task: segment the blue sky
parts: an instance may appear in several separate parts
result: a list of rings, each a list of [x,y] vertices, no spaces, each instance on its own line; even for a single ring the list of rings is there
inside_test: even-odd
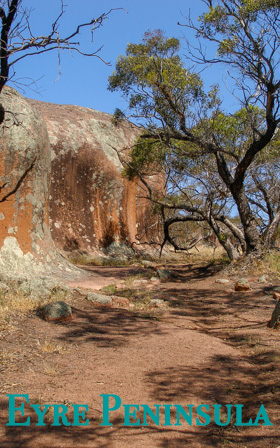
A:
[[[92,108],[97,110],[113,113],[116,107],[124,108],[124,103],[118,93],[112,93],[107,90],[108,76],[112,73],[117,57],[125,51],[128,42],[136,43],[140,41],[145,31],[149,29],[163,29],[166,35],[180,37],[188,32],[186,28],[178,27],[177,22],[184,22],[184,15],[188,16],[189,10],[195,20],[203,10],[203,1],[178,0],[66,0],[67,6],[66,12],[61,21],[60,29],[61,35],[74,29],[77,24],[98,16],[112,8],[123,8],[127,11],[112,11],[109,18],[102,28],[94,32],[94,40],[92,44],[90,30],[83,32],[79,39],[87,51],[95,50],[103,45],[100,55],[105,60],[112,64],[108,67],[97,58],[86,58],[77,54],[73,55],[65,51],[61,56],[61,75],[58,80],[58,60],[56,52],[27,58],[16,65],[16,78],[28,77],[38,81],[34,91],[25,88],[24,95],[38,100],[63,104],[73,104]],[[60,9],[60,0],[50,0],[46,2],[31,0],[23,0],[23,6],[34,9],[30,19],[34,35],[47,34],[53,21],[57,16]],[[207,85],[221,81],[222,88],[225,92],[223,72],[218,69],[205,71],[204,76]],[[184,44],[182,44],[182,53],[184,53]]]

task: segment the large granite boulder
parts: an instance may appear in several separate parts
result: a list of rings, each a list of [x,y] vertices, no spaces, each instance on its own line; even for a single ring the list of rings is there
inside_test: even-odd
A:
[[[62,273],[71,275],[78,273],[77,269],[60,256],[55,247],[52,240],[49,227],[49,192],[50,170],[50,147],[48,135],[45,123],[38,113],[26,99],[15,90],[6,86],[0,96],[0,101],[5,109],[5,119],[0,128],[0,274],[10,277],[27,277],[33,275]]]
[[[122,168],[117,151],[128,151],[138,137],[140,132],[139,128],[128,122],[123,122],[117,127],[113,124],[111,115],[82,107],[66,105],[59,105],[30,100],[30,103],[45,120],[52,150],[51,155],[50,224],[53,238],[56,245],[60,250],[78,250],[90,253],[98,249],[109,247],[113,243],[125,243],[129,244],[157,239],[160,227],[158,223],[158,217],[152,214],[151,202],[139,197],[145,195],[138,181],[130,181],[122,176]],[[162,184],[158,179],[154,179],[160,189]]]

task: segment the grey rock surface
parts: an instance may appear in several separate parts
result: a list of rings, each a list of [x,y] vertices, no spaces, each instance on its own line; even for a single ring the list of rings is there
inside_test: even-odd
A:
[[[62,301],[52,303],[48,304],[43,307],[43,315],[45,320],[52,321],[64,321],[71,320],[72,318],[72,311],[70,305]]]
[[[97,305],[108,305],[112,304],[112,298],[108,296],[97,293],[91,292],[89,292],[88,294],[87,292],[86,299],[89,301]]]

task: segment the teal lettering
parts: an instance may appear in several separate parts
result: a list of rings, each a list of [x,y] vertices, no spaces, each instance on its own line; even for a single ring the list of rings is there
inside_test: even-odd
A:
[[[198,415],[199,416],[206,420],[205,421],[204,423],[199,420],[199,418],[196,419],[196,425],[199,426],[207,426],[211,421],[211,417],[203,411],[202,412],[202,408],[205,408],[208,413],[209,411],[209,405],[207,404],[202,404],[198,406],[196,411]]]
[[[29,402],[29,395],[27,394],[20,395],[18,394],[6,394],[9,398],[9,422],[5,425],[10,426],[30,426],[30,417],[27,418],[26,422],[18,423],[15,422],[15,411],[20,411],[21,415],[24,416],[24,403],[22,402],[21,406],[18,408],[15,407],[15,398],[24,398],[28,404]]]
[[[137,421],[133,422],[130,422],[130,417],[132,417],[135,421],[136,417],[136,410],[139,411],[139,405],[129,404],[124,404],[123,406],[125,411],[124,415],[125,417],[123,426],[140,426],[140,420],[138,417]],[[130,408],[136,408],[131,412],[130,413]]]
[[[62,424],[65,426],[71,426],[71,424],[72,423],[68,422],[66,414],[68,410],[68,407],[65,405],[59,404],[55,404],[53,405],[52,405],[54,409],[54,415],[53,422],[52,426],[61,426],[60,420],[60,416],[61,418]]]
[[[114,411],[120,408],[121,404],[121,399],[118,395],[112,394],[102,394],[99,396],[103,397],[103,422],[99,425],[102,426],[112,426],[112,425],[109,421],[109,412]],[[109,405],[109,401],[110,397],[114,398],[115,402],[115,404],[114,406],[110,408]]]
[[[235,404],[236,412],[236,421],[235,426],[254,426],[251,418],[249,421],[250,422],[244,423],[242,421],[242,407],[243,409],[244,405],[237,404],[236,406]]]
[[[180,415],[182,416],[187,423],[191,426],[192,424],[192,407],[193,409],[194,405],[187,405],[187,406],[189,409],[189,414],[187,414],[184,408],[180,405],[175,404],[174,407],[176,407],[177,413],[177,420],[175,426],[179,426],[183,425],[180,422]]]
[[[46,413],[47,409],[51,407],[51,405],[43,405],[43,409],[41,412],[40,405],[38,404],[34,404],[30,406],[35,410],[35,411],[38,417],[38,423],[36,423],[36,426],[46,426],[46,424],[44,422],[44,416]]]
[[[215,404],[213,405],[214,409],[214,420],[217,425],[222,427],[226,426],[230,423],[231,417],[231,411],[232,405],[226,405],[227,411],[227,421],[225,422],[221,422],[220,419],[220,409],[222,406],[223,405]]]
[[[263,420],[265,422],[261,425],[264,426],[273,426],[273,425],[270,421],[265,408],[263,404],[262,404],[259,410],[258,414],[254,423],[254,426],[258,426],[259,424],[258,425],[259,420]]]
[[[89,426],[89,419],[88,419],[85,421],[80,423],[80,418],[81,416],[84,421],[85,419],[85,411],[89,412],[88,411],[88,405],[84,404],[86,405],[73,404],[74,412],[73,426]],[[84,408],[80,413],[80,408]]]
[[[149,426],[149,424],[146,419],[148,413],[149,416],[156,425],[159,425],[159,407],[160,409],[161,405],[154,405],[154,406],[156,409],[156,414],[154,414],[152,410],[148,405],[144,404],[140,405],[142,406],[144,411],[143,422],[142,426]]]
[[[170,410],[172,406],[173,405],[169,405],[165,404],[163,406],[165,409],[165,421],[163,425],[164,426],[172,426],[172,424],[170,420]]]

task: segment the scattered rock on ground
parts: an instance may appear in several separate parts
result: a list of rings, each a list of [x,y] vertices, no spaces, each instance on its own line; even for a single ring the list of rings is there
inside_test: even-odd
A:
[[[161,299],[152,299],[151,301],[150,299],[149,307],[160,307],[165,306],[165,301]]]
[[[280,324],[280,301],[278,301],[272,314],[271,320],[268,323],[268,327],[271,328],[278,329]]]
[[[52,294],[60,292],[65,296],[73,294],[70,287],[61,283],[56,282],[46,278],[38,277],[32,279],[20,281],[18,287],[21,292],[26,295],[34,297],[43,298],[50,297]]]
[[[70,305],[62,301],[58,301],[58,302],[51,303],[44,306],[42,311],[44,319],[48,321],[52,321],[63,322],[68,321],[72,319],[72,311]]]
[[[222,284],[226,284],[230,283],[230,280],[226,279],[218,279],[214,282],[217,283]]]
[[[154,263],[154,262],[147,260],[142,260],[141,263],[144,267],[153,267]]]
[[[280,300],[280,292],[274,292],[273,294],[273,298],[277,300]]]
[[[113,259],[121,261],[129,260],[135,256],[135,253],[133,249],[122,242],[118,242],[116,241],[112,243],[105,249],[103,249],[104,253],[110,257],[113,257]]]
[[[236,283],[235,287],[235,291],[246,291],[250,290],[250,285],[247,279],[245,278],[240,278]]]
[[[160,279],[165,280],[172,278],[173,276],[172,272],[166,269],[156,268],[156,271]]]
[[[268,279],[267,275],[261,275],[263,276],[259,277],[258,281],[261,283],[267,283]]]
[[[112,304],[112,298],[108,296],[92,292],[88,292],[86,296],[86,299],[96,305],[107,306]]]

